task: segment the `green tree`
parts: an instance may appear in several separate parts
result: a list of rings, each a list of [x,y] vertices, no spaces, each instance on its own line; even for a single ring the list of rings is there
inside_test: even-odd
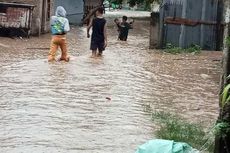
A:
[[[149,5],[154,2],[158,2],[159,3],[163,0],[129,0],[128,2],[132,8],[134,6],[137,4],[145,4]],[[107,1],[111,4],[112,3],[118,4],[122,4],[123,0],[109,0]]]
[[[137,4],[145,4],[149,5],[154,2],[156,2],[160,3],[162,1],[160,0],[129,0],[130,7],[131,6],[135,6]]]
[[[144,5],[145,10],[150,10],[151,8],[151,4],[154,2],[160,3],[162,0],[129,0],[129,5],[132,7],[136,5],[137,3],[137,5],[141,4]]]
[[[223,70],[221,82],[220,97],[220,112],[216,127],[217,127],[217,131],[215,143],[215,153],[229,153],[230,151],[230,94],[229,90],[230,84],[230,47],[228,43],[228,41],[224,41],[223,54],[223,60],[222,64]],[[220,3],[224,6],[223,9],[223,20],[221,21],[225,21],[224,37],[225,39],[223,40],[227,40],[230,35],[230,27],[229,16],[230,4],[230,0],[221,0]]]
[[[122,4],[123,0],[108,0],[109,3],[112,4],[110,3],[118,4]]]

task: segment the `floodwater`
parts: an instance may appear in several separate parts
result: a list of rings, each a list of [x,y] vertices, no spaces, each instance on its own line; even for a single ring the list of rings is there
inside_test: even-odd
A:
[[[86,37],[86,29],[82,27],[73,27],[71,33],[68,34],[69,44],[69,52],[72,60],[68,63],[61,62],[51,63],[46,61],[49,46],[50,36],[45,34],[39,38],[23,39],[0,38],[0,145],[0,152],[5,153],[118,153],[133,153],[139,145],[153,138],[155,126],[147,110],[150,106],[153,110],[177,113],[183,117],[194,122],[203,122],[208,125],[216,120],[218,113],[218,87],[220,67],[221,52],[205,52],[199,55],[175,55],[163,54],[158,51],[148,49],[149,41],[149,23],[145,21],[137,21],[135,28],[131,33],[127,43],[117,41],[116,27],[111,25],[108,27],[109,39],[109,44],[104,54],[104,58],[90,59],[89,41]]]

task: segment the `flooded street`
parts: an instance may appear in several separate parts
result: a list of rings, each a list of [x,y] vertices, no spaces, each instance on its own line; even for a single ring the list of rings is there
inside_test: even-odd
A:
[[[194,122],[203,122],[207,125],[214,122],[218,114],[218,94],[220,67],[221,52],[205,52],[198,55],[171,55],[148,49],[149,43],[149,23],[145,21],[136,21],[135,29],[131,31],[127,42],[117,42],[117,32],[115,26],[109,24],[109,44],[102,58],[90,59],[89,44],[90,40],[86,38],[86,27],[72,27],[72,31],[68,34],[69,52],[72,60],[68,63],[61,62],[47,63],[47,57],[50,40],[49,34],[29,39],[13,39],[0,37],[0,43],[6,45],[0,47],[0,152],[5,153],[101,153],[134,153],[139,145],[154,137],[154,125],[149,114],[146,110],[150,106],[153,110],[177,113],[183,117]]]

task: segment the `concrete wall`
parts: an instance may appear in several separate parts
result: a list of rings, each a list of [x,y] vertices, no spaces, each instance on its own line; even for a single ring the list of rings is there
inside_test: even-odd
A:
[[[14,2],[28,4],[35,5],[34,12],[33,10],[32,23],[31,34],[33,35],[37,35],[37,34],[49,32],[49,29],[50,21],[51,20],[47,19],[47,4],[48,0],[0,0],[0,2],[6,2],[10,3]],[[54,6],[53,0],[49,0],[51,1],[50,10],[51,10],[50,13],[51,13],[50,16],[51,16],[53,12]]]

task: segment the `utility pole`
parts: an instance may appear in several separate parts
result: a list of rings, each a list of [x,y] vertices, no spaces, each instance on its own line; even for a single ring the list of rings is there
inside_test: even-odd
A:
[[[230,83],[230,81],[228,78],[228,77],[230,74],[230,54],[229,45],[226,41],[227,39],[230,35],[230,23],[229,25],[230,17],[230,0],[218,0],[223,2],[223,17],[225,25],[224,31],[224,35],[223,58],[223,71],[221,79],[220,92],[220,112],[219,117],[217,122],[217,126],[220,123],[227,123],[227,128],[229,128],[230,122],[230,102],[226,103],[223,107],[222,100],[222,93],[224,89],[224,87]],[[230,153],[230,131],[226,132],[223,134],[218,134],[216,135],[215,144],[215,149],[214,153]],[[224,131],[227,129],[220,129]]]

